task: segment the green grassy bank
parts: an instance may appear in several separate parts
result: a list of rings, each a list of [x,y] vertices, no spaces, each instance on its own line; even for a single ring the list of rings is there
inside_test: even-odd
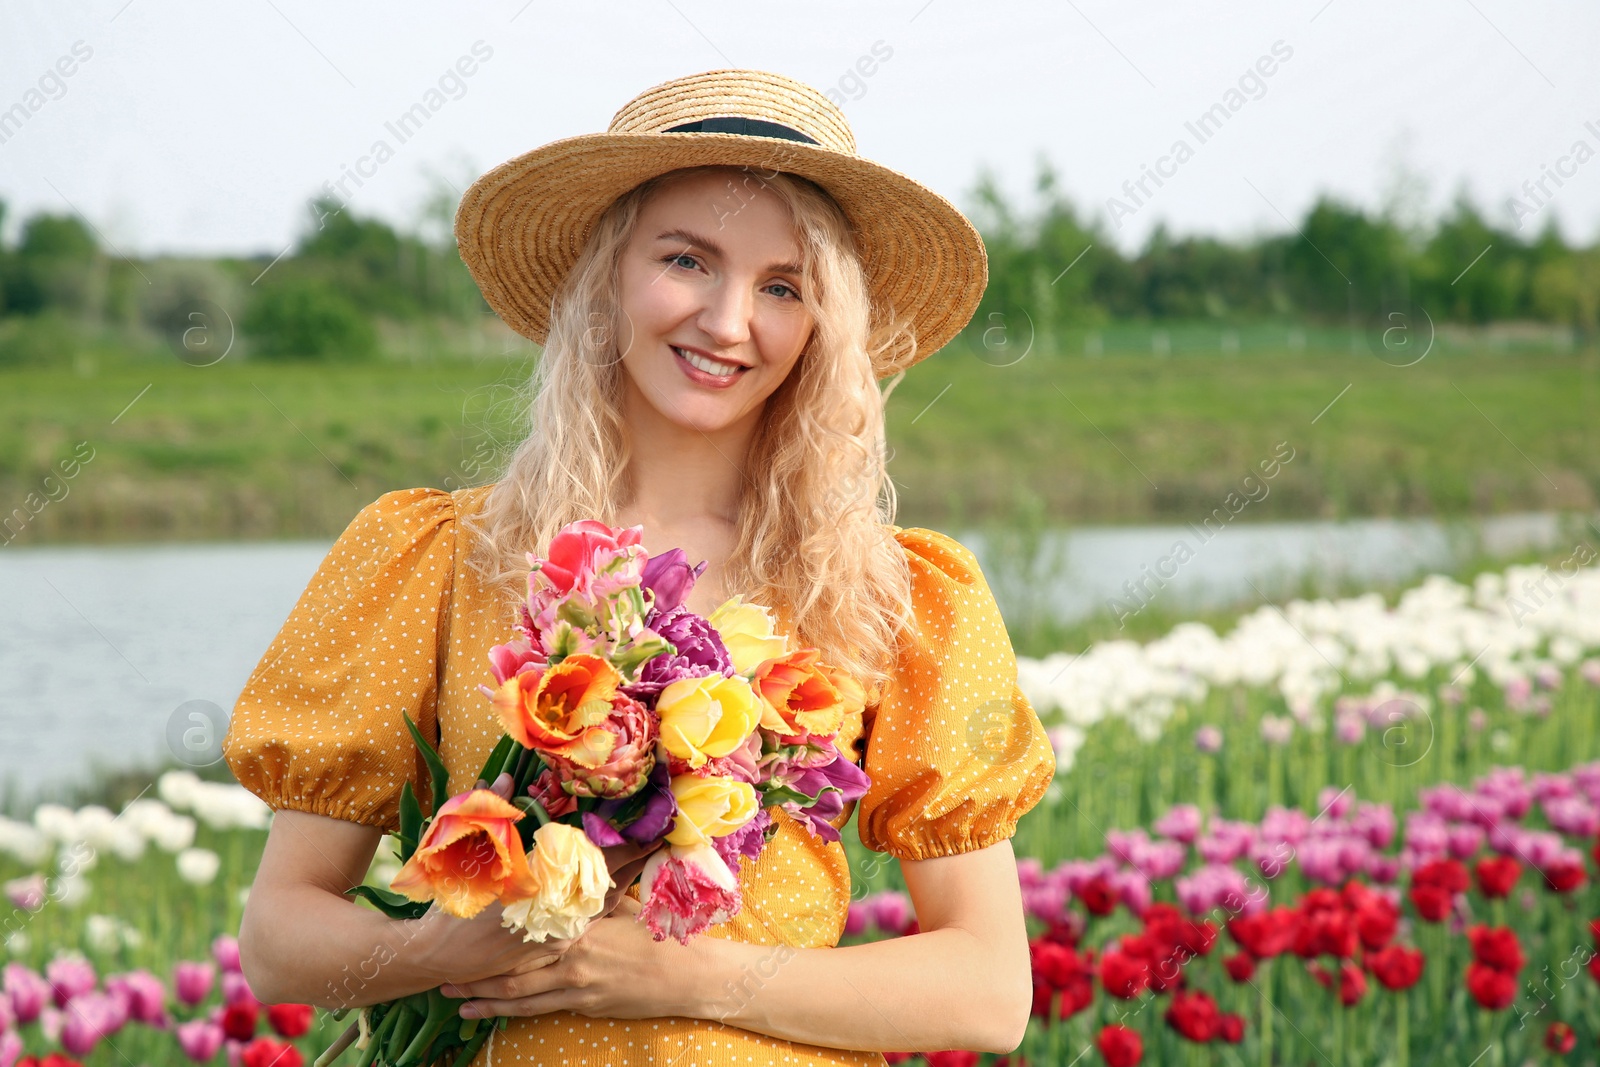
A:
[[[1239,521],[1372,515],[1463,515],[1531,509],[1588,509],[1600,498],[1600,353],[1438,353],[1404,368],[1346,350],[1094,356],[1032,352],[1022,359],[953,345],[915,368],[890,398],[890,434],[902,525],[949,525],[1011,515],[1029,498],[1054,522],[1200,521],[1234,492],[1254,495]],[[511,441],[529,356],[335,367],[224,361],[205,367],[103,354],[81,355],[68,367],[0,372],[0,514],[27,517],[4,534],[14,546],[70,541],[331,537],[366,503],[390,489],[426,485],[454,488],[491,478],[495,453]],[[1242,483],[1263,464],[1292,454],[1260,490]]]

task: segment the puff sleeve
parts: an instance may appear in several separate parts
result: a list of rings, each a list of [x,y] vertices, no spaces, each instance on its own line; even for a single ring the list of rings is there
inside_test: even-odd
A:
[[[903,859],[927,859],[977,850],[1013,836],[1019,819],[1041,799],[1054,774],[1054,751],[1034,710],[1018,685],[1016,660],[996,602],[972,552],[951,537],[928,529],[891,527],[908,558],[918,633],[904,635],[895,670],[869,723],[864,767],[872,781],[858,811],[858,832],[865,847]]]
[[[436,701],[454,569],[455,513],[453,497],[440,489],[413,489],[387,493],[361,510],[336,541],[246,683],[232,711],[222,753],[239,782],[273,808],[314,813],[398,832],[401,788],[409,780],[425,813],[432,807],[425,767],[401,716],[408,713],[431,743],[437,745]]]

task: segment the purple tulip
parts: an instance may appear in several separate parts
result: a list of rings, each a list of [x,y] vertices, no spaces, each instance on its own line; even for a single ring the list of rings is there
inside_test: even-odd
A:
[[[641,572],[640,589],[653,592],[652,611],[658,615],[667,613],[681,606],[688,593],[708,565],[708,561],[703,561],[693,569],[688,566],[686,555],[680,547],[648,558]]]
[[[1360,743],[1366,735],[1367,725],[1365,719],[1359,715],[1342,714],[1336,717],[1335,728],[1335,736],[1342,744],[1353,745]]]
[[[1392,883],[1398,877],[1400,866],[1397,858],[1374,853],[1368,857],[1366,872],[1371,880],[1378,883]]]
[[[1037,858],[1024,856],[1015,859],[1020,887],[1025,889],[1038,886],[1045,882],[1042,864]]]
[[[849,903],[842,936],[853,936],[862,934],[870,926],[870,916],[868,911],[861,902],[852,899]]]
[[[242,973],[239,944],[236,938],[223,934],[214,939],[211,948],[213,957],[219,966],[226,972]]]
[[[179,1045],[184,1054],[193,1062],[206,1062],[211,1060],[223,1045],[224,1033],[220,1025],[203,1019],[197,1019],[177,1025],[176,1032]]]
[[[658,693],[667,685],[682,678],[707,677],[717,674],[733,675],[731,658],[717,632],[706,619],[681,606],[670,611],[650,614],[646,621],[650,628],[676,649],[676,654],[664,653],[647,661],[640,670],[636,682],[622,685],[624,691],[640,700]]]
[[[1600,658],[1591,658],[1583,661],[1579,668],[1579,675],[1591,686],[1600,687]]]
[[[1022,895],[1025,912],[1046,923],[1059,921],[1065,913],[1069,897],[1064,887],[1058,883],[1040,883],[1023,888]]]
[[[1297,843],[1309,834],[1311,821],[1306,814],[1296,809],[1290,809],[1279,806],[1272,806],[1266,813],[1261,821],[1260,828],[1261,837],[1265,840],[1293,844]]]
[[[77,956],[61,956],[46,965],[46,977],[50,984],[55,1005],[59,1008],[64,1008],[68,1001],[95,988],[98,981],[94,968],[87,960]]]
[[[784,783],[789,789],[808,797],[814,796],[818,799],[809,806],[800,806],[796,801],[785,802],[781,806],[815,836],[829,842],[840,841],[839,831],[829,822],[843,814],[844,805],[864,797],[870,783],[866,773],[835,749],[833,759],[825,765],[805,768]]]
[[[10,1003],[19,1025],[36,1021],[51,997],[51,985],[36,972],[20,963],[12,962],[4,967],[4,991]]]
[[[215,975],[215,965],[211,962],[180,961],[174,965],[173,978],[177,998],[184,1004],[192,1007],[204,1001],[211,991]]]

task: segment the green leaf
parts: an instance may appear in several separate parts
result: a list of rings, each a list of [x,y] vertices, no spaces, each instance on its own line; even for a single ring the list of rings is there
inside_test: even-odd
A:
[[[436,814],[448,799],[448,772],[439,754],[423,737],[419,729],[409,716],[403,713],[403,716],[416,744],[421,751],[430,772],[433,802],[432,813]]]
[[[410,782],[403,783],[400,805],[400,831],[399,835],[400,857],[402,864],[410,859],[419,843],[422,829],[423,819],[420,807]]]
[[[517,747],[517,742],[508,734],[502,736],[500,741],[491,752],[484,764],[478,778],[492,785],[513,751]]]
[[[363,884],[346,891],[347,895],[360,897],[371,903],[391,919],[417,919],[429,909],[430,902],[413,901],[398,893],[378,887]]]

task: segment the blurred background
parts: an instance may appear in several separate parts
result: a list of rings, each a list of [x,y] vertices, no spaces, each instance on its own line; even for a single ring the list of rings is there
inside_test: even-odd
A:
[[[120,806],[173,767],[231,782],[219,751],[230,705],[334,538],[361,507],[393,488],[482,485],[511,444],[537,348],[493,317],[456,254],[449,224],[462,191],[487,168],[553,139],[603,129],[616,109],[648,85],[712,67],[763,67],[809,81],[843,107],[864,155],[918,178],[966,210],[986,239],[992,279],[966,333],[910,374],[889,403],[899,523],[947,530],[975,550],[1002,606],[1029,693],[1059,746],[1054,830],[1033,816],[1019,839],[1047,864],[1095,854],[1109,825],[1147,825],[1178,801],[1241,820],[1355,781],[1387,804],[1417,806],[1416,788],[1522,759],[1555,773],[1597,753],[1505,687],[1546,665],[1567,672],[1600,643],[1578,609],[1544,613],[1543,644],[1521,641],[1514,584],[1593,563],[1600,530],[1600,82],[1593,61],[1600,9],[1579,3],[1336,0],[1140,5],[1080,2],[810,4],[768,11],[696,0],[581,7],[509,0],[458,11],[416,4],[98,2],[10,5],[0,16],[0,689],[5,808],[22,826],[42,802]],[[1434,648],[1417,674],[1398,655],[1358,672],[1284,605],[1375,594],[1389,605],[1429,577],[1478,591],[1472,608],[1505,623],[1490,645]],[[1280,619],[1340,677],[1308,688],[1258,647],[1193,691],[1209,668],[1185,661],[1181,681],[1114,697],[1072,673],[1146,647],[1188,623],[1215,634],[1263,616]],[[1428,759],[1345,763],[1317,716],[1392,673],[1429,732]],[[1504,743],[1461,726],[1441,757],[1437,686],[1481,714],[1510,716]],[[1248,725],[1231,795],[1214,769],[1217,750],[1193,735],[1213,714]],[[1592,720],[1593,688],[1558,698]],[[223,895],[217,922],[236,922],[239,901]],[[895,877],[874,868],[861,883],[885,889]],[[1106,765],[1133,768],[1107,793]]]

